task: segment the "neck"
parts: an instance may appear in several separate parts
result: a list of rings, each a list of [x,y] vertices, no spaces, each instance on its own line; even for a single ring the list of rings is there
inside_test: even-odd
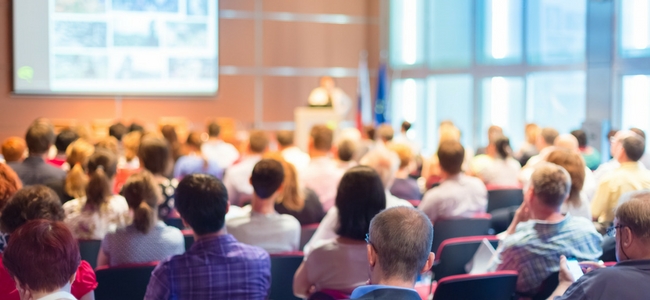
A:
[[[396,174],[395,177],[400,179],[404,179],[408,178],[409,174],[408,168],[402,168],[404,169],[399,169]]]
[[[208,140],[213,141],[219,141],[221,140],[219,136],[210,136],[208,139]]]
[[[375,271],[371,273],[371,278],[370,283],[374,285],[381,285],[404,288],[413,289],[415,285],[415,280],[406,281],[400,278],[395,278],[391,277],[385,278],[382,273],[378,268],[380,266],[375,266]]]
[[[261,198],[255,194],[253,194],[252,201],[251,205],[252,211],[261,214],[270,214],[275,212],[274,206],[275,204],[275,200],[276,196],[274,195],[266,199]]]
[[[45,160],[46,158],[47,160],[47,152],[45,153],[32,153],[30,152],[28,156],[31,157],[39,157]]]
[[[561,221],[565,218],[564,215],[562,215],[558,209],[553,209],[543,208],[536,210],[532,211],[532,215],[534,219],[544,221],[551,222],[553,223]]]
[[[325,151],[312,149],[311,151],[310,149],[310,154],[309,152],[311,158],[327,157],[329,155],[329,151]]]
[[[31,295],[31,299],[39,299],[44,297],[48,295],[63,291],[64,292],[71,293],[71,285],[72,284],[68,283],[67,284],[58,290],[46,292],[42,292],[30,291]]]
[[[228,234],[225,225],[222,229],[217,232],[213,233],[209,233],[201,235],[197,235],[196,233],[193,234],[195,241],[201,240],[203,239],[207,239],[224,235]]]
[[[279,145],[278,146],[279,151],[281,151],[285,150],[289,148],[291,148],[295,145],[289,145],[285,146]]]

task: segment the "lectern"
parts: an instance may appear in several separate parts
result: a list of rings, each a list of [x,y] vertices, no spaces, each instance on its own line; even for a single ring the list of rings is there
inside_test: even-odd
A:
[[[311,128],[315,125],[325,125],[334,130],[335,136],[336,137],[340,122],[343,118],[331,108],[305,107],[299,107],[294,110],[295,120],[295,144],[304,151],[307,151],[310,133]]]

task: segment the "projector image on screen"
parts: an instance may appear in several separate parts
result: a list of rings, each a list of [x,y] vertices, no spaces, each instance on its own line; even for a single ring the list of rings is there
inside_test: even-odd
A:
[[[14,92],[18,94],[78,94],[101,95],[215,95],[218,87],[218,0],[21,0],[14,2]]]

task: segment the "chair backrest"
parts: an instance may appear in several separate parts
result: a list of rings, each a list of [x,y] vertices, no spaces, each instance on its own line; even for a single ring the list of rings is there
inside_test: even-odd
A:
[[[271,285],[270,300],[285,300],[301,299],[293,296],[293,278],[295,273],[302,262],[304,257],[303,252],[289,252],[287,253],[271,254]]]
[[[185,227],[182,221],[182,219],[178,218],[169,218],[164,220],[164,221],[168,226],[172,226],[177,228],[181,230],[185,229]]]
[[[498,189],[488,190],[488,199],[487,212],[489,213],[496,209],[505,208],[513,206],[519,206],[523,201],[523,192],[521,188],[511,188],[509,189]]]
[[[446,219],[437,220],[434,225],[434,236],[432,250],[435,253],[443,241],[452,238],[472,236],[479,236],[486,235],[489,233],[491,222],[491,218],[489,214],[482,214],[482,215],[470,218]]]
[[[300,250],[303,250],[305,245],[307,244],[317,229],[319,225],[319,223],[315,223],[311,224],[303,225],[301,228],[300,246],[299,247]]]
[[[87,261],[93,269],[97,267],[97,259],[101,246],[102,240],[78,240],[79,247],[81,259]]]
[[[556,289],[559,284],[559,272],[554,272],[547,277],[542,283],[537,293],[532,296],[532,300],[544,300],[549,298],[553,293]]]
[[[444,278],[439,281],[435,290],[433,300],[459,299],[488,300],[511,300],[515,292],[517,277],[516,271],[500,271],[498,272],[481,274],[467,275],[457,275]]]
[[[112,267],[100,267],[95,271],[98,284],[95,294],[95,299],[100,300],[113,300],[117,299],[128,300],[140,300],[144,298],[149,281],[153,270],[157,266],[158,262],[149,262],[151,263],[125,265]]]
[[[182,234],[183,233],[185,245],[185,249],[186,251],[190,249],[194,242],[194,238],[193,231],[190,229],[181,230]]]
[[[442,242],[437,251],[436,260],[432,269],[435,276],[435,280],[439,280],[445,277],[462,274],[466,274],[465,265],[471,260],[484,239],[487,239],[495,249],[496,248],[499,240],[496,236],[473,236],[469,237],[461,237],[448,239]]]

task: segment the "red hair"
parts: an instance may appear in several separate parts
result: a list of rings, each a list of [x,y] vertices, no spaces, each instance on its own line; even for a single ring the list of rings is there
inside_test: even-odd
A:
[[[77,242],[70,231],[63,222],[57,222],[40,219],[28,222],[13,233],[3,253],[3,264],[7,271],[20,282],[22,286],[32,291],[45,292],[55,291],[66,285],[71,280],[72,276],[76,272],[81,260]]]
[[[22,187],[22,183],[17,175],[10,167],[5,164],[0,164],[0,211],[2,210],[10,198]]]

